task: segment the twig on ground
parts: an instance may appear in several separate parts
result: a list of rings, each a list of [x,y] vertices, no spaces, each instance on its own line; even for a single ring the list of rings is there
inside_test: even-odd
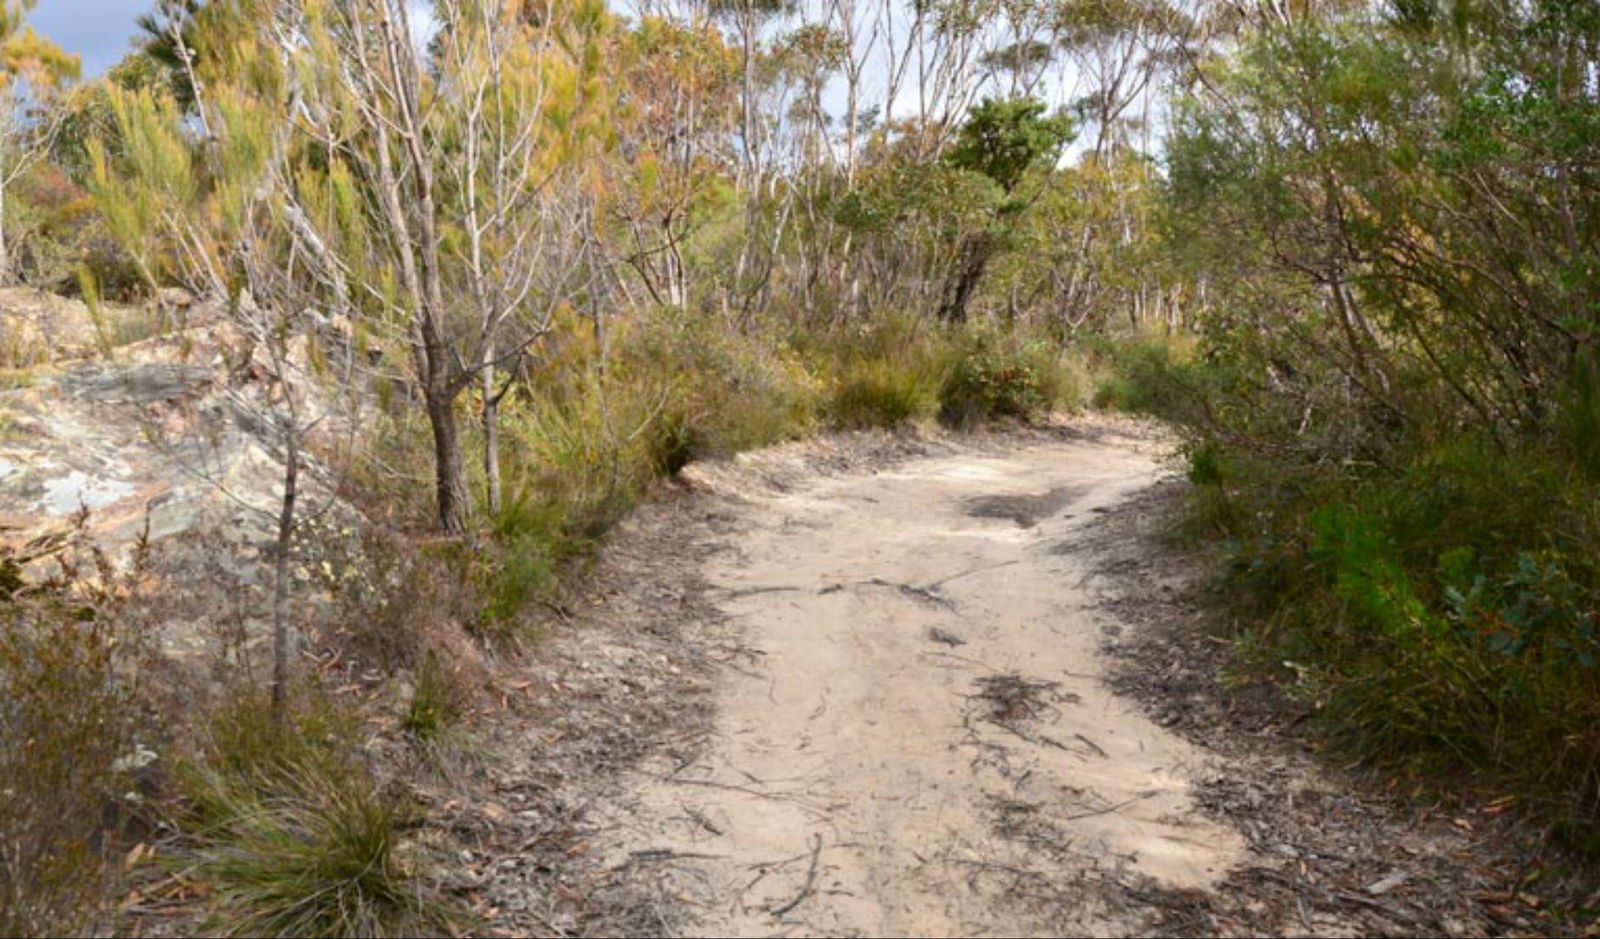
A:
[[[775,917],[781,917],[796,907],[813,892],[818,870],[818,865],[822,843],[821,834],[813,834],[813,845],[810,863],[806,879],[799,893],[793,898],[779,907],[770,910],[771,915]]]
[[[702,812],[684,803],[682,806],[687,816],[700,827],[714,835],[721,836],[725,832],[715,824]]]
[[[1074,821],[1113,813],[1127,806],[1152,797],[1158,794],[1158,790],[1149,790],[1110,806],[1095,810],[1075,814],[1063,817],[1063,821]]]
[[[1081,733],[1073,733],[1074,737],[1089,747],[1096,753],[1103,758],[1108,758],[1108,753],[1101,747],[1089,738]]]

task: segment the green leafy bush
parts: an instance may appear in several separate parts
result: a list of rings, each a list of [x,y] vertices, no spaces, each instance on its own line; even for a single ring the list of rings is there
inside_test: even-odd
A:
[[[1227,561],[1219,573],[1218,595],[1248,622],[1257,617],[1272,660],[1297,662],[1296,685],[1317,707],[1327,739],[1356,756],[1441,770],[1464,769],[1518,789],[1569,833],[1588,839],[1600,830],[1600,634],[1600,531],[1595,488],[1583,471],[1549,449],[1510,454],[1491,441],[1468,437],[1418,450],[1393,472],[1292,464],[1212,441],[1193,449],[1191,515],[1225,538]]]
[[[979,331],[966,340],[941,384],[939,417],[946,425],[968,427],[981,421],[1003,418],[1033,420],[1046,416],[1056,405],[1070,403],[1070,387],[1060,365],[1060,357],[1042,340],[1022,339]]]

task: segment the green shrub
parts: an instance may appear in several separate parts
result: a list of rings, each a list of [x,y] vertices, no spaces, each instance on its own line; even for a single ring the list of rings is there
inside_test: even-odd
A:
[[[1303,463],[1211,438],[1191,448],[1191,516],[1204,515],[1210,529],[1227,540],[1219,593],[1246,622],[1263,622],[1271,660],[1296,662],[1296,687],[1319,708],[1319,724],[1330,741],[1354,756],[1439,771],[1468,770],[1490,785],[1514,788],[1576,838],[1600,834],[1600,674],[1600,494],[1572,452],[1554,448],[1507,451],[1494,441],[1464,434],[1447,442],[1404,452],[1392,467]]]
[[[430,651],[425,656],[415,675],[412,691],[401,720],[401,729],[415,740],[424,743],[436,740],[460,719],[465,709],[462,691],[454,677],[441,663],[438,656]]]
[[[303,557],[317,560],[311,566],[321,575],[322,585],[337,605],[332,629],[323,640],[337,645],[342,653],[365,668],[375,668],[385,673],[419,667],[431,640],[454,634],[457,629],[473,622],[483,601],[464,566],[467,553],[458,544],[420,541],[373,526],[352,527],[329,516],[304,520],[296,544]]]
[[[667,393],[658,420],[653,424],[654,466],[668,476],[698,458],[725,456],[801,436],[812,428],[817,407],[817,386],[805,364],[788,345],[762,334],[732,334],[718,328],[713,320],[678,316],[646,321],[614,342],[612,367],[608,369],[615,381],[664,389]]]
[[[114,791],[114,763],[128,739],[124,736],[126,700],[109,671],[113,651],[100,627],[68,617],[48,622],[36,620],[24,624],[7,615],[0,642],[0,804],[0,934],[20,936],[76,932],[97,909],[104,842],[100,824]]]
[[[1132,413],[1145,413],[1163,417],[1179,419],[1190,416],[1184,407],[1193,396],[1193,386],[1205,377],[1203,370],[1190,367],[1192,352],[1187,341],[1177,337],[1151,336],[1117,341],[1100,339],[1092,343],[1092,354],[1104,364],[1090,401],[1097,408]]]
[[[556,566],[564,540],[559,532],[547,534],[525,533],[500,541],[492,547],[486,547],[477,562],[484,570],[484,588],[481,592],[481,610],[473,629],[480,635],[502,635],[515,624],[519,615],[532,603],[549,596],[556,582]]]
[[[1558,413],[1557,426],[1559,437],[1571,454],[1575,462],[1591,481],[1600,482],[1600,367],[1591,354],[1579,358],[1576,363]]]
[[[1207,441],[1186,441],[1182,454],[1187,465],[1186,474],[1191,486],[1184,509],[1172,521],[1171,531],[1178,538],[1191,544],[1214,538],[1229,539],[1245,525],[1244,504],[1236,494],[1238,470],[1233,466],[1223,449]]]
[[[940,419],[949,426],[968,427],[981,421],[1003,418],[1034,420],[1046,416],[1056,405],[1069,403],[1068,386],[1058,355],[1043,341],[977,332],[962,347],[940,385]]]
[[[625,515],[660,471],[656,435],[666,394],[660,389],[620,386],[597,374],[567,384],[545,399],[520,398],[509,404],[502,414],[504,502],[500,513],[492,519],[494,542],[475,555],[483,607],[478,626],[492,632],[510,627],[528,604],[550,595],[563,565],[588,554],[616,521]]]

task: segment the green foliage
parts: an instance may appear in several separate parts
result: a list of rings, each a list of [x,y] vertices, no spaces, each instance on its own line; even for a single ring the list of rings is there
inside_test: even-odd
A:
[[[1030,421],[1046,417],[1055,406],[1076,404],[1069,377],[1064,374],[1061,356],[1053,352],[1046,341],[999,334],[980,329],[965,338],[939,389],[939,419],[947,425],[966,428],[983,421],[1008,418]]]
[[[112,103],[112,89],[133,92],[158,89],[165,79],[159,64],[145,54],[134,51],[111,67],[102,78],[73,86],[55,103],[52,118],[57,125],[50,152],[51,162],[77,186],[87,186],[92,174],[91,145],[96,142],[114,157],[120,158],[124,152]]]
[[[985,290],[976,301],[977,308],[1012,318],[1023,317],[1064,341],[1117,335],[1123,329],[1136,333],[1153,326],[1151,313],[1163,312],[1169,330],[1183,323],[1180,307],[1197,306],[1192,274],[1182,269],[1182,255],[1167,243],[1158,222],[1162,209],[1160,168],[1143,155],[1118,151],[1098,159],[1060,168],[1042,183],[1039,193],[1006,234],[1005,250],[993,259]],[[1158,290],[1177,302],[1165,311],[1139,311],[1133,304],[1141,292],[1150,297]]]
[[[830,427],[847,430],[902,428],[934,414],[938,404],[938,389],[949,363],[950,347],[942,335],[909,318],[889,316],[817,340],[811,354],[828,392],[820,407]]]
[[[416,741],[424,743],[436,740],[460,720],[464,712],[463,696],[458,683],[436,654],[429,650],[415,673],[412,691],[401,719],[401,729]]]
[[[798,437],[813,429],[819,388],[810,368],[797,351],[777,337],[758,333],[736,336],[718,329],[715,323],[702,318],[666,317],[644,323],[624,335],[613,351],[612,371],[619,381],[645,381],[671,390],[651,439],[657,452],[656,465],[669,474],[694,459],[724,456]]]
[[[1297,470],[1211,439],[1191,450],[1191,520],[1228,540],[1229,556],[1218,583],[1219,595],[1237,610],[1266,619],[1277,657],[1300,663],[1299,688],[1316,704],[1329,739],[1359,756],[1437,768],[1468,768],[1520,787],[1537,806],[1575,831],[1593,831],[1600,820],[1600,793],[1592,763],[1600,749],[1600,641],[1595,628],[1600,612],[1600,527],[1593,483],[1548,449],[1509,455],[1490,441],[1468,438],[1414,452],[1400,472],[1347,475],[1314,466]]]
[[[22,936],[77,933],[100,912],[105,838],[101,823],[116,794],[116,761],[130,744],[129,696],[113,672],[117,651],[113,632],[91,609],[36,596],[0,601],[0,781],[0,927],[1,934]]]
[[[1594,621],[1600,606],[1595,513],[1600,420],[1591,347],[1600,177],[1580,154],[1600,120],[1595,97],[1565,91],[1592,62],[1600,21],[1593,5],[1546,0],[1521,7],[1441,8],[1403,3],[1385,23],[1334,15],[1253,31],[1213,73],[1215,95],[1181,102],[1170,152],[1166,239],[1205,275],[1219,302],[1204,319],[1198,356],[1187,363],[1123,357],[1120,384],[1108,397],[1175,419],[1190,437],[1195,526],[1227,540],[1222,583],[1236,607],[1265,618],[1278,656],[1295,661],[1331,737],[1362,756],[1476,770],[1486,778],[1533,793],[1572,832],[1600,827]]]
[[[377,792],[369,782],[345,776],[331,777],[316,768],[291,767],[257,777],[250,786],[216,790],[210,797],[225,817],[204,835],[192,872],[218,891],[219,907],[211,924],[221,936],[384,936],[418,932],[431,922],[410,872],[398,856],[397,844],[405,816],[394,803]]]
[[[864,359],[849,366],[839,375],[828,401],[827,412],[830,425],[840,430],[856,430],[877,428],[899,429],[932,412],[935,401],[930,389],[915,372],[883,359]]]
[[[1559,437],[1565,443],[1576,463],[1591,481],[1600,483],[1600,368],[1591,354],[1579,358],[1570,377],[1564,400],[1560,404],[1556,426]]]
[[[495,546],[480,563],[483,605],[481,628],[498,633],[514,627],[523,608],[550,595],[561,564],[588,554],[601,534],[634,503],[651,472],[647,433],[654,414],[640,391],[618,401],[610,398],[611,387],[596,375],[565,388],[557,400],[519,399],[503,412],[505,504],[494,522]]]
[[[296,767],[326,764],[330,773],[350,768],[344,762],[358,729],[350,713],[336,708],[312,689],[296,697],[285,724],[278,724],[266,694],[252,689],[243,689],[222,695],[202,711],[195,752],[180,764],[176,775],[193,817],[205,826],[225,819],[230,810],[226,802],[215,802],[211,796],[226,796],[230,787]]]
[[[496,633],[513,627],[527,605],[549,597],[567,565],[583,560],[656,479],[676,472],[693,460],[730,454],[796,437],[813,426],[817,392],[811,377],[792,351],[763,337],[731,338],[678,315],[669,314],[635,323],[618,323],[608,341],[605,362],[593,335],[574,329],[562,352],[535,365],[542,394],[509,397],[502,412],[504,505],[493,523],[494,543],[478,567],[483,603],[482,628]]]
[[[185,110],[193,109],[196,102],[195,75],[202,68],[203,47],[209,34],[197,22],[207,6],[224,7],[232,1],[226,0],[213,4],[200,0],[158,0],[152,11],[139,16],[136,21],[140,34],[137,54],[158,70],[172,95]]]
[[[989,98],[972,108],[947,159],[954,166],[984,175],[995,182],[1008,195],[1014,192],[1028,170],[1054,162],[1073,135],[1072,119],[1064,114],[1047,115],[1045,103],[1031,98]]]
[[[1185,390],[1194,385],[1214,382],[1216,375],[1214,369],[1194,366],[1188,342],[1181,338],[1151,336],[1117,341],[1100,340],[1093,344],[1093,355],[1104,364],[1091,399],[1095,407],[1132,413],[1146,413],[1178,421],[1193,416],[1185,407],[1192,394]]]

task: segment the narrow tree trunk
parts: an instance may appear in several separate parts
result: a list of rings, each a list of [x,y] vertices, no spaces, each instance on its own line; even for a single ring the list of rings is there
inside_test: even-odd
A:
[[[452,535],[464,534],[467,529],[468,499],[457,424],[453,406],[454,396],[446,387],[429,387],[426,394],[426,404],[434,445],[436,496],[439,521],[443,532]]]
[[[290,428],[285,435],[284,493],[280,507],[274,559],[273,639],[273,669],[271,683],[271,706],[274,725],[281,728],[286,720],[291,573],[290,558],[295,520],[298,474],[298,429]]]
[[[495,392],[495,372],[493,364],[493,346],[485,358],[491,362],[482,369],[482,378],[485,472],[488,511],[493,516],[498,516],[501,510],[501,477],[498,453],[498,399]]]
[[[383,120],[377,121],[380,181],[408,293],[416,306],[417,336],[421,341],[422,378],[435,451],[436,496],[441,529],[452,536],[466,533],[469,503],[458,430],[453,405],[456,395],[471,383],[456,373],[445,324],[446,305],[439,253],[441,240],[437,227],[433,167],[427,148],[428,135],[420,103],[421,68],[409,43],[409,26],[396,23],[392,9],[386,4],[379,7],[386,71],[393,86],[389,92],[398,112],[398,139],[404,148],[414,213],[401,206],[401,182],[387,156],[389,131]],[[406,16],[404,5],[397,8],[402,19]],[[407,219],[415,219],[414,233]]]
[[[990,238],[986,235],[969,236],[964,245],[957,270],[947,279],[938,313],[939,319],[948,324],[962,324],[968,320],[968,307],[971,297],[984,274],[992,252]]]
[[[11,260],[9,254],[9,247],[6,237],[5,215],[6,185],[0,180],[0,285],[11,283],[12,279]]]

